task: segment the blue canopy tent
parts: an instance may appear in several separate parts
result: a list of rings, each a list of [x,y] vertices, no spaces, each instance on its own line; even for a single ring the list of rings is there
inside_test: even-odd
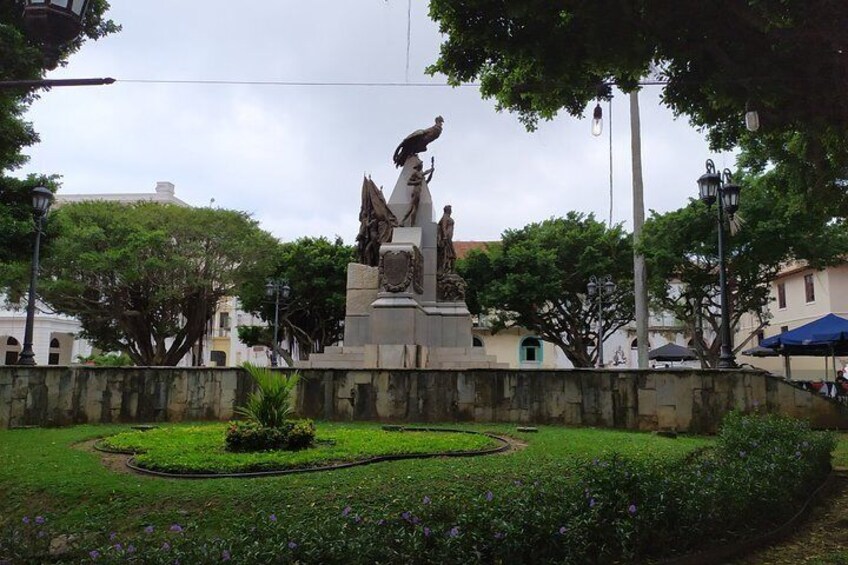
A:
[[[787,369],[789,356],[812,356],[833,357],[834,376],[836,372],[835,363],[835,355],[843,356],[848,355],[848,320],[833,314],[829,314],[821,318],[792,330],[767,338],[760,343],[761,347],[773,349],[787,358]]]

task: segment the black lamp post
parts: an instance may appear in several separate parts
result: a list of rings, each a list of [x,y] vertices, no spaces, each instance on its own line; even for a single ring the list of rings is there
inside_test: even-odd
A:
[[[72,41],[79,36],[83,28],[82,23],[88,4],[90,0],[25,0],[23,17],[25,27],[29,36],[40,44],[47,64],[49,68],[54,68],[58,62],[62,46]]]
[[[599,280],[596,276],[591,276],[587,285],[588,296],[593,297],[597,295],[598,309],[598,330],[597,367],[601,369],[604,365],[603,350],[604,335],[603,324],[603,299],[605,295],[611,295],[615,288],[615,286],[610,275],[606,275]]]
[[[28,294],[27,313],[23,348],[18,361],[18,365],[35,365],[33,346],[33,332],[37,282],[39,267],[39,257],[40,243],[43,226],[43,222],[49,211],[53,196],[50,190],[43,187],[38,187],[32,190],[33,199],[35,234],[34,247],[31,268],[31,279]]]
[[[700,198],[703,202],[710,206],[718,200],[718,242],[719,264],[719,277],[721,308],[721,350],[718,368],[736,368],[736,364],[732,349],[726,267],[724,233],[724,212],[728,213],[728,218],[732,219],[738,209],[741,187],[733,182],[731,173],[728,168],[723,171],[723,176],[716,171],[715,166],[712,160],[706,160],[706,173],[698,179]]]
[[[291,293],[291,289],[286,279],[268,279],[266,286],[266,295],[269,299],[273,297],[275,306],[274,313],[274,330],[271,357],[271,367],[278,367],[278,358],[277,353],[278,343],[279,321],[280,301],[287,301]]]

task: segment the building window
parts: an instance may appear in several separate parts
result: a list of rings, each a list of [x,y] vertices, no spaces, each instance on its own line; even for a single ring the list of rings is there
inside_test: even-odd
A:
[[[815,301],[815,290],[813,276],[812,274],[808,274],[804,276],[805,296],[806,302],[810,303]]]
[[[765,338],[763,330],[759,330],[757,333],[757,345],[760,345]]]
[[[4,359],[4,365],[16,365],[18,361],[18,357],[20,352],[20,344],[15,338],[10,336],[6,341],[6,351]]]
[[[61,348],[61,344],[57,338],[53,338],[50,342],[50,351],[48,357],[48,365],[59,365]]]
[[[788,325],[783,325],[785,326],[781,326],[780,331],[780,333],[784,333],[789,331],[789,329]]]
[[[638,347],[638,339],[633,339],[631,343],[631,349],[637,349]],[[651,347],[650,341],[648,344],[648,349],[652,348]]]
[[[520,361],[523,363],[541,363],[542,359],[542,348],[540,340],[534,337],[527,337],[522,340],[520,350]]]
[[[226,356],[227,358],[226,352],[217,350],[212,350],[210,353],[210,361],[216,365],[214,366],[223,367],[227,365]]]
[[[780,308],[786,308],[786,294],[785,283],[777,283],[778,307]]]
[[[483,343],[482,339],[477,336],[473,336],[472,339],[472,346],[475,347],[484,347],[484,343]]]

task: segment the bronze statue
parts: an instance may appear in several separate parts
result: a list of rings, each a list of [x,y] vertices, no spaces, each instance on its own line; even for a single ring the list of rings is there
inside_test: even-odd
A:
[[[431,168],[426,171],[422,171],[424,165],[419,159],[406,185],[412,186],[410,207],[400,223],[401,226],[406,225],[406,220],[410,219],[410,227],[415,225],[422,187],[425,181],[428,185],[431,180],[434,172],[434,158],[431,157]]]
[[[406,162],[408,158],[421,152],[426,152],[428,144],[435,140],[441,135],[444,121],[440,115],[435,118],[435,125],[426,129],[418,130],[406,137],[397,148],[393,156],[393,161],[397,167],[402,167]]]
[[[360,213],[360,228],[357,237],[358,258],[360,263],[374,267],[379,266],[380,254],[380,244],[391,242],[394,227],[399,226],[396,217],[388,207],[382,191],[370,178],[364,177],[362,189],[362,201]]]
[[[453,273],[456,259],[456,252],[453,243],[454,221],[451,216],[452,208],[449,204],[444,207],[444,214],[438,223],[437,240],[437,274],[444,274]]]

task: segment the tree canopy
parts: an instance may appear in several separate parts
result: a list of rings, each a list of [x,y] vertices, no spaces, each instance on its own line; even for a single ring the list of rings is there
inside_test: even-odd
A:
[[[585,2],[538,0],[495,1],[491,0],[430,0],[430,14],[446,37],[439,58],[429,71],[444,73],[452,85],[480,80],[482,96],[496,98],[499,109],[514,110],[529,129],[535,127],[539,119],[551,119],[561,110],[580,117],[593,99],[608,96],[610,83],[631,92],[642,78],[664,81],[663,101],[677,114],[687,115],[694,126],[708,130],[713,149],[727,149],[749,141],[759,146],[760,156],[776,162],[790,137],[806,164],[806,187],[831,188],[836,180],[848,178],[848,22],[848,3],[828,0],[734,0],[655,2],[644,0],[612,0]],[[762,129],[752,136],[745,131],[743,118],[746,109],[758,110]]]
[[[758,315],[761,323],[767,323],[771,284],[782,267],[788,260],[803,260],[815,268],[843,262],[848,248],[848,234],[844,221],[835,221],[807,205],[807,199],[799,193],[787,193],[778,176],[769,174],[744,178],[738,233],[725,235],[731,332],[737,328],[741,317],[747,313]],[[648,262],[650,295],[655,308],[673,313],[684,325],[687,334],[693,336],[696,350],[706,365],[716,366],[720,345],[719,330],[721,321],[718,282],[717,214],[716,206],[708,207],[699,201],[693,200],[682,209],[662,214],[654,213],[645,225],[640,246]],[[743,341],[735,345],[737,350],[743,348],[745,335]]]
[[[347,265],[355,260],[355,248],[347,245],[338,237],[333,242],[324,237],[315,238],[305,237],[292,242],[282,243],[269,252],[272,256],[271,262],[261,266],[240,289],[239,298],[244,309],[258,314],[269,323],[273,323],[275,305],[265,296],[265,284],[268,279],[287,279],[291,289],[291,297],[280,308],[280,332],[279,339],[288,341],[288,352],[294,351],[295,342],[301,358],[305,359],[342,339],[345,310]],[[270,328],[255,328],[240,329],[240,338],[249,345],[260,344],[270,344],[273,340]]]
[[[204,335],[221,298],[233,295],[276,241],[244,213],[220,209],[184,207],[154,203],[122,204],[103,200],[64,205],[49,219],[57,227],[51,253],[44,264],[41,291],[42,298],[58,312],[77,318],[83,327],[82,335],[101,350],[127,353],[137,365],[176,365]]]
[[[557,345],[576,368],[593,366],[597,357],[597,304],[586,296],[589,277],[610,275],[616,284],[615,292],[605,299],[603,332],[606,337],[630,321],[633,315],[632,276],[632,245],[630,236],[619,225],[608,228],[591,215],[570,212],[565,218],[554,218],[503,233],[501,245],[491,246],[484,251],[474,251],[458,264],[458,272],[468,281],[470,307],[475,311],[489,312],[494,322],[493,331],[513,326],[521,326],[535,333],[539,338]]]

